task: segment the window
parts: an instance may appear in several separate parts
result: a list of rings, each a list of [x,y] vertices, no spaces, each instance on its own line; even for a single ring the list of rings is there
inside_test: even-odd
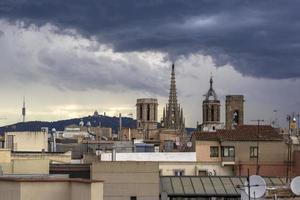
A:
[[[217,146],[211,146],[210,149],[210,157],[219,157],[219,147]]]
[[[211,120],[209,121],[215,121],[214,118],[214,106],[212,106],[211,111]]]
[[[235,111],[233,114],[233,123],[234,125],[238,125],[239,123],[239,112],[240,111],[236,110]]]
[[[143,107],[144,106],[140,105],[140,120],[143,120]]]
[[[226,146],[222,147],[222,157],[235,157],[235,148],[231,146]]]
[[[147,121],[151,120],[150,119],[150,104],[147,104]]]
[[[250,149],[250,158],[257,158],[258,156],[258,147],[256,146],[251,146]]]
[[[205,170],[198,170],[198,176],[207,176],[207,171]]]
[[[184,176],[184,170],[180,169],[175,169],[174,172],[174,176]]]
[[[137,200],[137,197],[136,196],[132,196],[131,195],[130,200]]]

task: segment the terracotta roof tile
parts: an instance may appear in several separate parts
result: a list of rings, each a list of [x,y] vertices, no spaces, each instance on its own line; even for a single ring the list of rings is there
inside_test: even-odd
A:
[[[192,136],[196,138],[196,140],[200,140],[229,141],[257,141],[258,127],[257,125],[242,125],[235,128],[237,129],[232,130],[228,130],[222,129],[223,130],[218,130],[215,132],[194,132]],[[268,125],[260,125],[259,128],[259,141],[282,141],[283,137],[272,127]]]

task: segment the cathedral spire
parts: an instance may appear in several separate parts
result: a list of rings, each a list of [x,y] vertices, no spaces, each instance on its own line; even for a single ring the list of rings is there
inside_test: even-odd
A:
[[[175,77],[175,66],[176,65],[172,64],[171,75],[170,87],[168,103],[166,106],[165,112],[165,116],[163,118],[163,123],[165,128],[172,129],[179,129],[183,130],[185,128],[181,125],[183,124],[182,121],[180,106],[178,103],[177,98],[176,82]]]

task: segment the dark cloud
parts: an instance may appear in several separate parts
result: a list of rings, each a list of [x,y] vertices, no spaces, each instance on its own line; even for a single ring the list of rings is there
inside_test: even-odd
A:
[[[116,51],[140,51],[151,50],[167,52],[171,58],[175,58],[179,55],[186,55],[199,52],[205,55],[211,55],[217,65],[221,66],[228,63],[233,65],[236,70],[245,75],[278,79],[285,78],[300,78],[300,16],[299,12],[300,2],[291,0],[283,1],[235,1],[231,0],[225,1],[193,0],[154,0],[150,1],[130,0],[123,1],[119,0],[92,0],[88,1],[80,0],[38,0],[1,0],[0,5],[0,17],[12,22],[19,20],[29,24],[43,25],[48,22],[64,29],[71,28],[88,37],[96,37],[100,42],[112,45]]]

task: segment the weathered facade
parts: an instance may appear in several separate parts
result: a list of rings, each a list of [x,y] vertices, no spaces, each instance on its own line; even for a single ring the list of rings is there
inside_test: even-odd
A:
[[[274,129],[270,126],[263,125],[259,127],[255,125],[241,125],[243,126],[238,126],[233,130],[218,130],[215,132],[195,132],[192,137],[193,145],[199,163],[207,164],[209,163],[218,166],[219,171],[227,172],[227,175],[246,176],[249,168],[251,174],[258,174],[264,176],[280,176],[284,177],[286,173],[287,146],[282,136]],[[218,173],[215,175],[224,175]]]
[[[36,151],[34,152],[48,151],[48,132],[46,131],[37,131],[35,132],[25,131],[23,132],[6,132],[5,135],[5,148],[11,149],[13,151]]]
[[[245,124],[244,123],[244,96],[242,95],[228,95],[226,96],[225,109],[226,125],[226,129],[233,129],[237,126]]]
[[[157,162],[96,162],[92,164],[91,176],[92,174],[92,179],[98,179],[104,181],[104,200],[126,200],[130,199],[153,200],[159,200],[159,168]]]
[[[157,129],[157,112],[158,106],[157,99],[151,98],[143,98],[141,99],[137,99],[136,109],[137,117],[136,115],[137,123],[137,129],[150,131],[148,130],[153,130]]]
[[[54,200],[52,199],[59,200],[103,200],[103,182],[101,181],[88,180],[76,179],[57,178],[37,177],[0,177],[0,200]]]

